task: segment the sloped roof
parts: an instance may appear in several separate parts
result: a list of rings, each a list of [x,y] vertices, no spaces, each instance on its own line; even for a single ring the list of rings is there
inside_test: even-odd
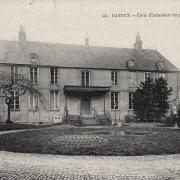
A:
[[[15,41],[0,41],[0,63],[23,64],[31,64],[29,53],[34,53],[38,55],[39,59],[39,65],[52,66],[66,67],[89,68],[112,69],[128,69],[127,62],[129,60],[134,60],[136,70],[158,70],[156,62],[163,61],[165,65],[165,69],[163,70],[170,71],[178,71],[180,70],[158,52],[155,50],[144,49],[140,51],[137,51],[133,49],[127,48],[123,48],[101,47],[93,46],[85,47],[87,46],[65,44],[53,43],[38,42],[28,41],[25,46],[20,48],[19,42]]]

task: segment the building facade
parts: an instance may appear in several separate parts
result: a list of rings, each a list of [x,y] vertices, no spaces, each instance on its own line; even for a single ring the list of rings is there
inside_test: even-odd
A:
[[[155,79],[161,76],[167,79],[169,86],[173,88],[173,93],[171,97],[172,102],[179,100],[179,70],[156,50],[143,49],[141,39],[139,33],[136,37],[134,48],[117,48],[89,46],[89,40],[86,38],[84,46],[76,45],[67,45],[55,43],[48,43],[27,41],[25,30],[22,26],[19,32],[19,41],[0,41],[0,71],[6,71],[12,73],[18,73],[23,74],[28,77],[33,84],[39,89],[41,95],[27,93],[19,98],[15,99],[11,106],[13,122],[30,123],[55,123],[63,121],[70,122],[74,120],[78,121],[82,124],[89,125],[104,124],[103,119],[109,120],[111,124],[114,119],[118,123],[124,120],[127,115],[133,115],[133,94],[139,83],[150,76]],[[0,98],[0,122],[6,121],[7,117],[7,108],[3,98]]]

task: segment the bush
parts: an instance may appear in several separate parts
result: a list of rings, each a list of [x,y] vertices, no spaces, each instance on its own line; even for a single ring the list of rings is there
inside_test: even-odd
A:
[[[125,116],[125,123],[139,122],[141,121],[136,117],[133,115],[128,115],[130,114],[126,115]]]
[[[177,122],[178,127],[180,128],[180,117],[178,117]]]
[[[175,116],[171,115],[167,116],[165,119],[165,124],[168,126],[172,126],[170,127],[174,126],[177,120],[177,118]]]

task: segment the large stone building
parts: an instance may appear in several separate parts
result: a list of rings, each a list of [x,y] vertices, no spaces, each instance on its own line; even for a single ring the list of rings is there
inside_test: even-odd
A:
[[[177,68],[157,51],[148,49],[143,49],[141,39],[139,35],[136,36],[136,40],[133,48],[122,48],[102,47],[90,46],[88,38],[86,38],[84,46],[80,45],[71,45],[55,43],[50,43],[27,41],[24,27],[21,27],[19,33],[19,41],[0,41],[0,71],[7,71],[13,73],[17,73],[25,74],[41,91],[42,95],[30,94],[27,93],[14,101],[11,106],[12,112],[12,120],[17,122],[32,123],[48,123],[59,122],[67,117],[68,122],[82,123],[87,124],[105,124],[115,118],[117,122],[124,121],[125,116],[129,114],[133,115],[133,93],[140,82],[145,80],[149,76],[156,78],[162,76],[167,79],[169,84],[173,89],[173,94],[170,100],[178,99],[179,85],[178,75],[179,69]],[[1,97],[0,112],[0,121],[5,121],[7,118],[7,108]]]

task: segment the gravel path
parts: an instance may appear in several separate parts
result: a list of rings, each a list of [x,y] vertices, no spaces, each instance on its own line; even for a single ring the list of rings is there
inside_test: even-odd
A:
[[[28,154],[19,153],[15,153],[0,151],[0,180],[11,180],[106,180],[104,179],[111,180],[180,180],[180,154],[172,155],[167,155],[157,156],[153,155],[149,156],[120,156],[116,157],[112,156],[107,157],[93,156],[72,156],[50,155]]]

